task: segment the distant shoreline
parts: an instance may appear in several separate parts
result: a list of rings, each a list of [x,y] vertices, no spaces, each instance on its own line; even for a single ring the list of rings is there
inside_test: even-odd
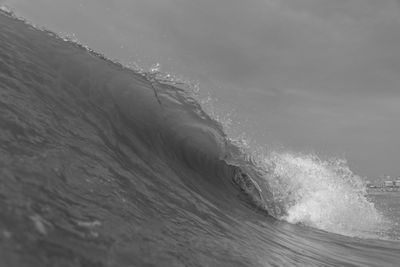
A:
[[[368,194],[375,193],[400,193],[400,189],[399,187],[389,188],[385,188],[382,187],[378,188],[367,188],[367,192]]]

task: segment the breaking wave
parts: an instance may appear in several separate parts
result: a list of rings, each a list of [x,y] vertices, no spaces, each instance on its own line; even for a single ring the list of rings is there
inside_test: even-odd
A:
[[[50,32],[38,29],[15,17],[2,7],[0,37],[0,128],[2,179],[0,195],[1,224],[8,262],[15,264],[51,264],[61,259],[67,263],[73,260],[82,264],[119,266],[133,264],[183,264],[199,262],[203,265],[229,265],[302,264],[318,266],[370,261],[364,252],[366,244],[361,243],[353,258],[337,258],[340,247],[318,248],[328,240],[338,240],[339,244],[353,241],[319,231],[312,228],[352,237],[383,238],[388,222],[366,198],[365,187],[360,177],[352,173],[344,160],[323,160],[313,155],[277,151],[255,152],[224,133],[224,122],[205,112],[197,98],[169,75],[160,74],[159,65],[147,72],[127,68],[70,40],[65,40]],[[387,256],[383,261],[395,262],[397,250],[386,250]],[[297,242],[308,244],[309,250],[303,251]],[[306,242],[304,232],[310,230],[311,240]],[[384,250],[391,245],[378,243]],[[299,226],[281,224],[282,220]]]

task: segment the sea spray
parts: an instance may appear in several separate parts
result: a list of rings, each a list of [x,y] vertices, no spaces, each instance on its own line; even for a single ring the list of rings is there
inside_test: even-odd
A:
[[[303,225],[343,235],[370,238],[386,238],[386,232],[390,227],[390,221],[377,210],[374,204],[367,199],[365,183],[362,178],[352,172],[344,158],[332,158],[324,160],[314,154],[310,154],[291,152],[283,152],[261,145],[245,131],[239,121],[235,117],[235,111],[223,112],[217,108],[218,99],[209,94],[205,97],[196,97],[204,110],[215,120],[219,122],[231,143],[239,149],[239,153],[230,153],[230,158],[226,159],[227,163],[242,167],[244,171],[249,171],[249,167],[258,175],[252,176],[254,187],[259,188],[264,196],[263,203],[260,203],[258,190],[254,190],[254,198],[257,206],[268,209],[269,214],[280,220],[284,220],[290,223]]]
[[[242,168],[244,172],[249,172],[253,174],[247,182],[251,181],[252,185],[240,188],[250,195],[254,193],[252,197],[256,206],[267,209],[268,213],[276,218],[290,223],[303,225],[343,235],[370,238],[384,238],[389,227],[390,223],[376,208],[373,203],[367,200],[365,183],[362,178],[352,172],[345,159],[335,158],[324,160],[313,154],[309,154],[290,152],[279,152],[261,145],[247,132],[243,131],[244,127],[236,118],[234,109],[224,113],[217,107],[218,99],[210,94],[203,96],[192,94],[211,118],[219,123],[224,130],[230,143],[239,150],[229,153],[229,157],[225,159],[228,163]],[[172,78],[168,84],[180,84]],[[193,88],[193,85],[189,85],[184,89]],[[253,191],[252,188],[259,188]]]
[[[369,237],[375,236],[385,230],[386,220],[366,197],[366,190],[362,180],[350,170],[345,160],[340,159],[322,160],[318,156],[310,154],[298,154],[286,152],[281,153],[273,152],[264,159],[264,163],[269,169],[268,182],[273,190],[274,202],[279,208],[280,212],[276,217],[292,223],[302,224],[331,232],[350,236]]]

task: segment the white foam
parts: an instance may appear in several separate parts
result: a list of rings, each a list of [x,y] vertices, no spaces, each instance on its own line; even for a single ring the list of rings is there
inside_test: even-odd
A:
[[[298,223],[335,233],[351,236],[368,237],[374,237],[382,231],[386,222],[382,215],[377,211],[373,204],[367,200],[364,183],[360,177],[352,173],[345,161],[339,159],[324,161],[314,155],[308,155],[289,153],[279,153],[275,152],[264,158],[264,164],[269,167],[268,182],[272,188],[275,202],[279,207],[280,213],[276,216],[291,223]]]

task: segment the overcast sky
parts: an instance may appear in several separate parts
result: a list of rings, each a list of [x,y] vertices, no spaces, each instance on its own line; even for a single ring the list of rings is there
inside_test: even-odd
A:
[[[146,67],[151,63],[160,62],[164,69],[200,82],[201,89],[212,91],[227,109],[234,109],[237,119],[259,143],[270,145],[280,144],[289,149],[300,151],[314,151],[323,155],[346,156],[353,170],[362,175],[368,175],[371,179],[382,174],[400,176],[400,2],[393,0],[175,0],[80,0],[0,0],[15,9],[16,13],[37,24],[55,31],[76,35],[77,39],[93,48],[125,63],[136,61]]]

